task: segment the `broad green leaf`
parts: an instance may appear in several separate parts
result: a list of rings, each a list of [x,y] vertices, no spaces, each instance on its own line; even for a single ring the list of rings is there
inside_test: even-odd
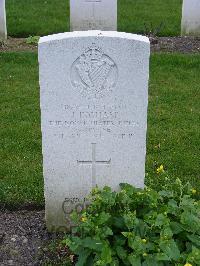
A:
[[[87,259],[91,253],[91,250],[85,249],[83,249],[79,252],[78,257],[78,263],[77,261],[76,266],[86,266],[86,263]]]
[[[159,261],[170,261],[169,257],[164,253],[159,253],[157,254],[156,255],[156,259]]]
[[[142,266],[159,266],[164,264],[161,262],[157,262],[155,257],[154,257],[150,255],[148,255],[145,259],[145,260],[142,264]]]
[[[171,259],[178,260],[180,256],[180,252],[178,247],[174,240],[165,240],[160,243],[160,247],[163,252]]]
[[[125,244],[126,240],[126,238],[122,235],[114,235],[114,243],[117,247],[117,245],[121,246]]]
[[[179,210],[179,208],[176,201],[174,199],[170,199],[172,200],[169,200],[168,205],[168,212],[176,215],[178,210]]]
[[[162,230],[160,234],[161,236],[162,237],[168,239],[172,238],[173,234],[173,233],[170,227],[169,226],[165,226]]]
[[[86,238],[82,240],[82,245],[83,247],[98,251],[101,251],[103,247],[103,245],[101,241],[100,240],[96,240],[89,237]]]
[[[178,234],[184,230],[180,223],[176,222],[173,222],[173,220],[170,224],[171,229],[173,233],[174,234]]]
[[[165,225],[169,223],[169,219],[163,214],[158,214],[157,219],[156,217],[155,225],[159,227]]]
[[[103,228],[103,232],[104,236],[109,236],[113,235],[113,231],[110,229],[112,228],[110,228],[106,226],[106,227]]]
[[[146,244],[142,243],[142,239],[138,236],[134,237],[129,237],[128,239],[128,243],[129,247],[130,247],[134,250],[136,254],[141,254],[139,253],[145,252],[146,248]]]
[[[138,256],[134,254],[130,254],[128,257],[128,260],[132,266],[141,266],[141,259],[139,255]]]
[[[200,236],[196,235],[192,235],[188,234],[186,235],[189,240],[196,246],[200,248]]]
[[[137,233],[143,238],[144,237],[147,230],[147,226],[143,221],[142,219],[137,219],[137,223],[138,222],[136,226],[136,233]]]
[[[187,230],[190,232],[196,233],[194,232],[200,232],[200,220],[197,216],[193,214],[189,211],[184,211],[181,216],[181,223],[186,226],[187,226]]]
[[[112,219],[113,227],[115,227],[119,229],[121,229],[121,231],[124,231],[126,227],[124,221],[123,217],[113,217]]]
[[[93,266],[94,264],[94,256],[92,254],[87,258],[86,265],[87,266]]]
[[[101,225],[107,222],[110,218],[111,217],[110,214],[109,214],[105,212],[101,212],[98,217],[97,221],[96,222],[97,225]]]
[[[117,246],[116,249],[117,254],[120,259],[125,260],[127,259],[127,250],[126,250],[122,247],[121,246]]]
[[[159,195],[163,197],[172,198],[173,196],[173,192],[171,191],[167,191],[163,190],[159,192]]]
[[[112,259],[112,255],[111,248],[106,244],[104,244],[102,249],[101,258],[104,262],[108,264],[109,263],[111,263]]]

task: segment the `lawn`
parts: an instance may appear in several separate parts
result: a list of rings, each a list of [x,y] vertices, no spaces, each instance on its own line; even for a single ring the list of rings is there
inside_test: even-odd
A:
[[[39,205],[43,202],[43,191],[42,168],[41,146],[40,123],[39,100],[38,73],[37,62],[37,58],[36,54],[26,53],[2,53],[0,56],[0,67],[1,71],[0,82],[0,86],[1,96],[0,100],[1,108],[0,115],[2,120],[1,125],[0,154],[1,161],[0,164],[0,203],[11,203],[13,206],[25,203],[35,203]]]
[[[146,183],[153,178],[155,188],[165,181],[162,176],[157,175],[155,170],[158,165],[163,164],[166,172],[175,178],[178,177],[184,181],[190,180],[194,187],[200,187],[200,176],[199,151],[200,147],[199,128],[199,121],[200,107],[199,103],[200,95],[200,55],[162,54],[152,54],[150,68],[151,69],[149,95],[148,134],[148,142],[146,171],[148,175]],[[38,69],[37,53],[24,53],[0,53],[0,67],[1,71],[0,80],[0,86],[1,96],[0,101],[1,107],[0,111],[1,121],[0,156],[0,202],[11,208],[30,203],[40,206],[44,205],[43,191],[41,143],[39,100]]]
[[[22,0],[18,1],[14,0],[7,0],[6,2],[8,29],[8,35],[15,37],[26,37],[36,35],[42,36],[53,33],[69,31],[69,0],[27,0]],[[144,33],[152,31],[157,31],[156,29],[163,23],[163,27],[158,31],[158,35],[163,36],[171,36],[180,35],[181,18],[182,0],[118,0],[118,30],[121,31],[136,33]]]

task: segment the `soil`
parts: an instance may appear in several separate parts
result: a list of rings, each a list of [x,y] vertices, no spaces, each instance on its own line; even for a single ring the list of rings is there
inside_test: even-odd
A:
[[[60,250],[54,254],[49,249],[49,244],[57,239],[62,238],[63,234],[48,233],[45,226],[44,215],[44,211],[29,211],[22,211],[10,212],[8,211],[0,212],[0,266],[14,265],[18,266],[29,265],[44,265],[45,262],[50,260],[53,261],[58,261],[62,251],[62,256],[68,256],[69,252],[65,250]]]
[[[166,52],[173,53],[171,52],[191,53],[199,53],[200,51],[200,37],[150,37],[151,45],[151,51],[154,52]],[[5,42],[1,42],[0,45],[0,52],[5,51],[37,51],[37,45],[35,44],[27,44],[26,39],[24,38],[11,38],[9,37]]]
[[[151,45],[151,51],[154,52],[167,52],[171,53],[175,52],[186,53],[200,53],[200,37],[150,37]]]
[[[0,214],[0,243],[1,247],[0,252],[0,265],[36,265],[39,263],[39,259],[38,255],[43,242],[49,240],[49,235],[46,231],[44,224],[44,213],[31,211],[32,212],[24,211],[19,212],[5,212]]]
[[[1,41],[0,44],[0,52],[6,51],[10,52],[27,51],[37,51],[37,45],[35,44],[27,44],[26,39],[27,38],[13,38],[9,37],[6,41]]]

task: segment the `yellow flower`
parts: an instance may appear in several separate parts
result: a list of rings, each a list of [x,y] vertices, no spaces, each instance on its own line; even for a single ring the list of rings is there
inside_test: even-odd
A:
[[[148,254],[147,253],[143,253],[143,255],[145,258]]]
[[[191,189],[192,194],[196,194],[197,192],[197,190],[193,188],[194,189]]]
[[[192,266],[192,264],[188,263],[187,263],[183,266]]]
[[[82,222],[86,222],[87,220],[87,218],[86,217],[82,217],[81,220]]]
[[[146,239],[142,239],[142,242],[145,243],[148,241]]]
[[[165,166],[161,165],[157,168],[157,174],[159,174],[164,172],[164,167]]]
[[[97,193],[99,192],[99,189],[96,187],[92,189],[92,193],[96,194]]]

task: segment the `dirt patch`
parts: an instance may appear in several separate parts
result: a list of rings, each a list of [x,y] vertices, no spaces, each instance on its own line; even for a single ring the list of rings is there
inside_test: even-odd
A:
[[[2,42],[0,42],[0,52],[9,52],[14,51],[12,52],[25,51],[37,51],[37,45],[35,44],[28,44],[26,38],[11,38],[9,37],[6,41]]]
[[[11,265],[21,266],[26,265],[42,265],[50,256],[49,252],[47,248],[51,240],[61,237],[61,235],[48,233],[45,226],[44,215],[44,211],[26,211],[10,212],[6,211],[0,213],[0,265],[4,266]]]
[[[173,53],[171,52],[191,53],[200,53],[200,37],[150,37],[151,45],[151,51],[154,52],[166,52]],[[37,45],[35,44],[28,44],[26,39],[24,38],[8,38],[6,42],[0,43],[0,52],[5,51],[37,51]]]
[[[157,37],[151,38],[150,36],[151,46],[151,51],[154,52],[166,52],[173,53],[171,52],[190,53],[200,53],[200,37]]]

